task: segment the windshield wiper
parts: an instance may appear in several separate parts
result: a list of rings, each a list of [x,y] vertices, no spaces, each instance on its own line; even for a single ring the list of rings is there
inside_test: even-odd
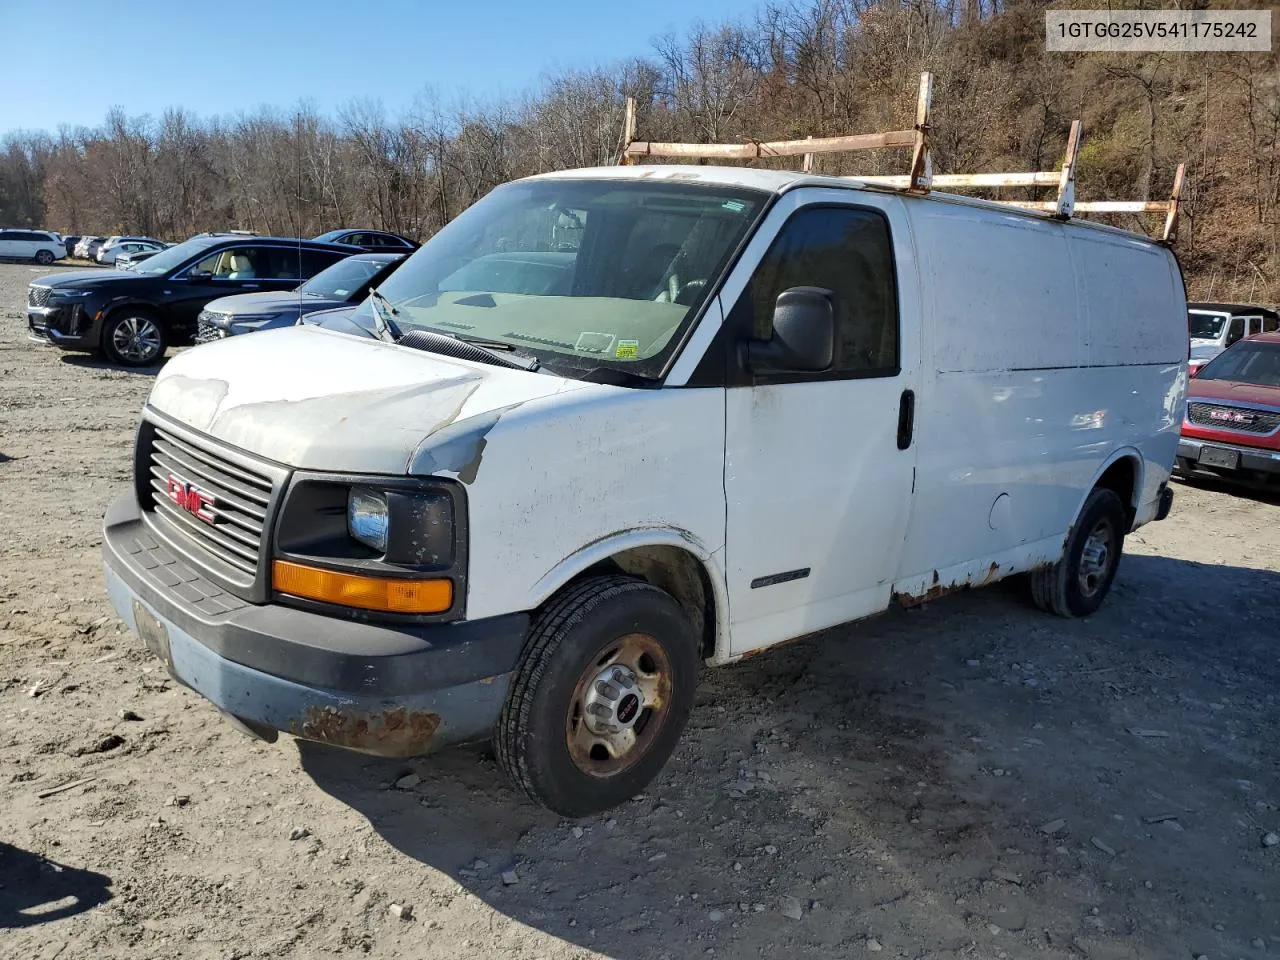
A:
[[[375,288],[370,288],[369,293],[372,315],[373,313],[375,332],[379,338],[387,342],[396,343],[401,339],[402,334],[398,326],[390,317],[383,314],[383,306],[387,309],[390,315],[398,314],[398,308]]]

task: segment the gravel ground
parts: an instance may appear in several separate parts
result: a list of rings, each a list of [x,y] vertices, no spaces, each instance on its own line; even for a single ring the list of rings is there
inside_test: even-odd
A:
[[[484,750],[460,750],[406,765],[344,754],[283,738],[273,746],[245,739],[200,698],[176,686],[120,627],[105,600],[99,564],[100,516],[115,490],[128,481],[134,423],[152,379],[27,342],[22,305],[33,268],[0,265],[0,828],[0,956],[19,958],[273,958],[353,955],[432,959],[469,956],[665,958],[706,957],[1117,958],[1280,957],[1280,845],[1267,846],[1267,833],[1280,830],[1277,628],[1280,588],[1280,499],[1180,484],[1172,518],[1132,535],[1113,595],[1095,618],[1067,622],[1035,612],[1015,582],[965,594],[791,645],[705,675],[691,725],[667,770],[646,795],[605,816],[569,824],[518,799]],[[409,771],[421,777],[409,790],[392,785]]]

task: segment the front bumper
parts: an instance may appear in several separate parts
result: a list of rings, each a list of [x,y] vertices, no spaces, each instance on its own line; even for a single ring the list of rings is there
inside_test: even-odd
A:
[[[1280,474],[1280,451],[1221,442],[1184,437],[1179,440],[1177,452],[1177,470],[1185,474],[1228,476],[1243,474],[1261,474],[1271,476]],[[1200,463],[1206,449],[1211,451],[1211,456],[1216,453],[1236,462],[1236,466],[1207,465]]]
[[[112,504],[104,522],[103,555],[108,594],[119,617],[160,658],[176,679],[250,727],[263,726],[304,738],[381,756],[404,757],[426,754],[447,745],[487,739],[499,715],[528,625],[527,613],[452,624],[395,626],[340,619],[275,604],[253,605],[227,593],[199,575],[153,536],[131,490]]]
[[[41,307],[27,306],[29,339],[44,343],[50,343],[68,350],[93,351],[99,347],[99,324],[85,309],[83,304],[57,304]]]

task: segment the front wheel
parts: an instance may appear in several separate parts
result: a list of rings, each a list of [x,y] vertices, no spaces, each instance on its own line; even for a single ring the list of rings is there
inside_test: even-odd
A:
[[[645,582],[616,575],[585,580],[568,587],[535,617],[495,733],[495,753],[507,776],[532,800],[563,816],[584,817],[620,804],[642,790],[658,774],[674,750],[691,710],[699,665],[697,637],[688,619],[671,595]]]
[[[144,367],[156,363],[164,353],[166,342],[164,330],[154,316],[147,312],[135,309],[124,309],[108,319],[104,326],[102,334],[102,349],[109,361],[128,367]]]
[[[35,258],[36,262],[42,266],[46,266],[50,265],[54,262],[55,258],[54,254],[50,251],[44,249],[37,251]]]
[[[1098,488],[1091,492],[1069,536],[1062,559],[1054,565],[1032,572],[1031,579],[1033,599],[1041,609],[1065,617],[1087,616],[1098,609],[1110,590],[1120,563],[1128,515],[1120,498],[1113,490]]]

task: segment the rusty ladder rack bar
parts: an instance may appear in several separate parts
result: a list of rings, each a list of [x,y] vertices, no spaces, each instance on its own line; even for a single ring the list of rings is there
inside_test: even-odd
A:
[[[920,79],[914,128],[880,133],[772,141],[753,141],[735,144],[701,144],[636,140],[636,105],[633,97],[626,100],[622,150],[618,162],[623,165],[635,164],[648,157],[753,161],[769,157],[802,156],[802,172],[811,173],[816,154],[891,148],[912,147],[911,168],[906,175],[849,177],[859,182],[922,195],[939,188],[1058,187],[1055,201],[993,201],[1031,212],[1046,213],[1065,221],[1080,213],[1165,213],[1162,242],[1171,243],[1176,239],[1186,166],[1178,165],[1170,199],[1163,201],[1075,201],[1075,170],[1082,132],[1080,120],[1073,120],[1061,170],[1050,171],[960,174],[933,174],[929,138],[934,75],[924,71]]]

